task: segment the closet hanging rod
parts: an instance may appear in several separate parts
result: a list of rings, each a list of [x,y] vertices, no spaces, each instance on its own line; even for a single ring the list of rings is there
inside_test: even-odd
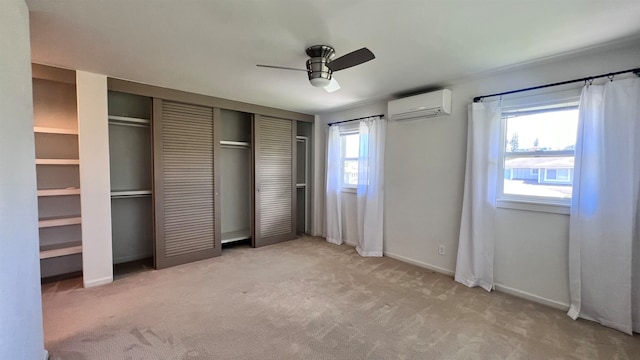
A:
[[[116,121],[109,121],[108,123],[109,125],[124,126],[134,127],[147,128],[147,130],[150,126],[149,124],[139,123],[120,122]]]
[[[545,88],[580,82],[590,82],[595,79],[600,78],[608,77],[612,80],[615,75],[623,74],[628,73],[633,73],[638,76],[640,76],[640,68],[631,69],[620,71],[604,74],[594,76],[590,76],[571,80],[548,84],[532,87],[520,89],[498,93],[474,97],[473,102],[481,102],[485,98],[500,96],[523,92],[535,90]]]
[[[330,126],[343,123],[360,120],[372,117],[376,117],[376,116],[380,117],[384,117],[384,114],[377,114],[379,115],[374,115],[366,116],[358,118],[340,121],[329,123],[326,125]]]
[[[220,143],[221,146],[234,147],[250,147],[250,143],[248,142],[233,141],[221,140]]]

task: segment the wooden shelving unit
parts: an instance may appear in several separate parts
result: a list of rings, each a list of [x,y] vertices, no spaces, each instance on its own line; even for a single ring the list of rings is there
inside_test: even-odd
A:
[[[35,160],[38,186],[37,193],[38,197],[41,273],[41,277],[49,277],[82,270],[82,243],[80,226],[82,222],[80,205],[79,170],[80,165],[78,143],[77,97],[74,72],[34,65],[33,77],[34,132],[36,156]],[[45,74],[64,72],[67,77],[58,79]]]

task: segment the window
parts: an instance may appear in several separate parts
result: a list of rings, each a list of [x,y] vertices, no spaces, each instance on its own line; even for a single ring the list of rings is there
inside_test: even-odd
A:
[[[355,188],[358,184],[358,168],[359,146],[359,134],[356,132],[341,133],[342,145],[342,161],[343,165],[342,170],[342,186],[346,188]]]
[[[534,106],[528,105],[504,106],[502,114],[502,136],[504,145],[501,151],[500,174],[505,175],[498,182],[498,205],[502,207],[515,207],[504,204],[525,203],[566,206],[570,204],[572,191],[574,156],[578,118],[578,105],[575,101]]]

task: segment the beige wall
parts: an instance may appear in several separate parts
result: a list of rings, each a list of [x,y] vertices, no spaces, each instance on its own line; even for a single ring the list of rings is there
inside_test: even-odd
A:
[[[2,0],[0,4],[0,78],[0,305],[0,359],[46,359],[43,336],[40,273],[34,140],[28,9],[23,0]]]
[[[453,81],[446,86],[453,91],[453,106],[451,116],[400,122],[389,122],[387,130],[385,168],[385,255],[449,274],[454,274],[460,222],[466,151],[467,107],[475,96],[544,84],[637,67],[640,56],[640,41],[635,43],[612,46],[487,74],[465,81]],[[568,216],[564,215],[505,209],[499,209],[497,213],[497,232],[495,256],[495,280],[499,289],[561,308],[567,307],[569,302],[568,281]],[[342,111],[320,115],[320,122],[325,123],[386,112],[386,100]],[[350,243],[355,242],[355,196],[348,194],[344,200],[345,240]],[[438,244],[446,245],[446,255],[438,255]]]

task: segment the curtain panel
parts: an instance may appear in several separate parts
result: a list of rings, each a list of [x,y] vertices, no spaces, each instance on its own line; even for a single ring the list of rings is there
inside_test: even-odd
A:
[[[339,245],[343,243],[342,230],[342,211],[341,190],[342,144],[340,137],[340,130],[338,126],[332,126],[328,127],[327,146],[326,189],[326,197],[325,204],[326,216],[325,237],[328,242]]]
[[[570,221],[569,269],[571,306],[568,315],[574,319],[580,317],[598,322],[629,334],[640,331],[640,215],[638,211],[640,200],[640,79],[634,78],[609,82],[604,85],[590,85],[583,88],[579,109],[578,134],[575,155],[575,172]]]
[[[470,103],[469,110],[467,141],[467,154],[462,212],[456,268],[455,280],[469,287],[479,286],[488,291],[494,288],[493,269],[494,265],[495,219],[496,192],[498,176],[498,165],[500,149],[501,101]]]
[[[359,133],[359,146],[357,199],[358,243],[356,250],[361,256],[368,256],[379,257],[383,256],[383,237],[384,183],[384,162],[386,127],[386,120],[379,116],[360,120]]]

